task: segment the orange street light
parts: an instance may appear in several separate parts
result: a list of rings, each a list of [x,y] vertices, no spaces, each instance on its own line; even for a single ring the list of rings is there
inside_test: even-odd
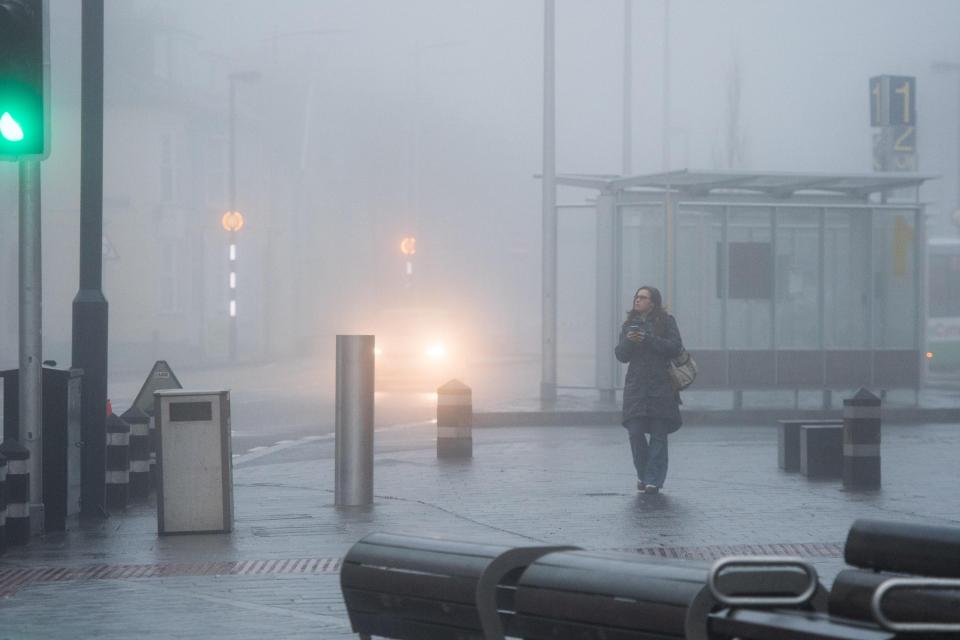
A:
[[[241,213],[237,211],[228,211],[223,214],[221,221],[223,228],[228,231],[235,232],[240,230],[244,225],[244,219]]]
[[[416,254],[416,237],[406,237],[402,239],[400,245],[400,249],[403,254],[408,256]]]

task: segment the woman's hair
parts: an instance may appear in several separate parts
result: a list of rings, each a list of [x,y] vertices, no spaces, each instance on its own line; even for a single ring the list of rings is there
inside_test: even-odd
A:
[[[650,318],[654,324],[654,332],[659,335],[663,332],[667,316],[667,312],[662,303],[662,294],[656,287],[644,285],[638,288],[634,295],[634,300],[641,291],[647,291],[649,295],[653,307],[649,313]],[[635,311],[632,304],[631,307],[627,312],[627,322],[629,322],[639,315],[639,312]]]

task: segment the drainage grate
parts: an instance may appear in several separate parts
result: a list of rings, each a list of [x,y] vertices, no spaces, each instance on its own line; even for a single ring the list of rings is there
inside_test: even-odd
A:
[[[325,574],[339,572],[342,558],[307,558],[138,565],[91,565],[80,567],[48,567],[0,569],[0,597],[10,596],[25,586],[42,583],[100,579],[117,579],[225,575],[240,576],[294,574]],[[733,555],[780,555],[805,557],[842,558],[842,545],[838,543],[798,543],[785,544],[718,545],[692,547],[646,547],[614,550],[666,558],[710,560]]]
[[[137,565],[91,565],[80,567],[49,567],[0,569],[0,598],[11,595],[24,586],[41,583],[99,579],[153,578],[160,577],[229,575],[239,576],[293,574],[321,574],[338,572],[341,564],[341,558],[297,558],[284,559]]]
[[[841,558],[843,554],[841,543],[785,543],[778,544],[717,545],[692,547],[649,547],[625,549],[619,551],[627,551],[649,556],[682,559],[713,560],[727,556],[758,555],[791,556],[810,558]]]

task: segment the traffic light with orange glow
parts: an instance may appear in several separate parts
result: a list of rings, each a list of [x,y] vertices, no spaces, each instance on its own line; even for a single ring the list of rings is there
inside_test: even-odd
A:
[[[0,0],[0,158],[10,160],[44,158],[48,153],[48,119],[47,98],[45,0]]]

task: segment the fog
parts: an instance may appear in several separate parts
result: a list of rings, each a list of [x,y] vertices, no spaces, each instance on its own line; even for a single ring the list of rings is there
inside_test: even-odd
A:
[[[235,93],[236,206],[247,222],[238,235],[238,350],[243,361],[272,360],[308,353],[330,354],[334,333],[388,330],[377,324],[383,310],[413,307],[453,312],[474,353],[540,353],[541,190],[543,2],[531,0],[272,0],[106,0],[104,290],[110,305],[110,370],[145,372],[157,357],[195,366],[226,361],[227,291],[226,235],[219,218],[228,207],[229,95]],[[932,235],[956,235],[948,216],[960,201],[958,146],[960,138],[960,72],[935,72],[934,62],[960,63],[960,4],[952,0],[914,2],[887,0],[670,0],[667,22],[664,0],[635,0],[632,5],[632,172],[640,174],[687,168],[864,173],[872,170],[867,78],[883,74],[916,76],[919,171],[941,176],[922,187]],[[557,0],[557,170],[561,173],[618,174],[622,172],[623,1]],[[70,305],[78,287],[79,215],[80,2],[50,0],[52,143],[43,171],[44,357],[70,363]],[[0,365],[11,369],[17,363],[17,172],[13,163],[0,163]],[[563,315],[591,309],[589,259],[579,256],[576,238],[561,236],[561,278],[581,279],[576,287],[561,286]],[[410,276],[399,242],[408,235],[417,238]],[[590,331],[582,331],[561,349],[588,352]],[[560,190],[560,203],[583,202],[589,192]],[[665,24],[669,25],[669,83],[664,83]],[[664,119],[664,84],[669,86],[669,117]],[[731,136],[731,107],[740,113]]]

